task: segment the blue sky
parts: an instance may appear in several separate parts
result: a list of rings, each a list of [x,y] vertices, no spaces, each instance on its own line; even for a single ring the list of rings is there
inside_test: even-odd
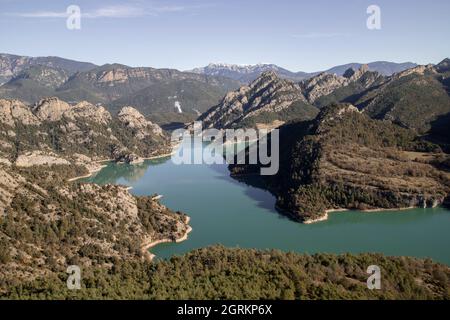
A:
[[[0,52],[34,56],[58,56],[100,64],[116,62],[134,66],[168,67],[184,70],[214,62],[222,62],[242,64],[273,63],[294,71],[315,71],[350,62],[368,62],[378,60],[386,60],[399,62],[410,61],[422,64],[435,63],[450,55],[450,18],[450,0],[426,0],[318,0],[311,1],[289,0],[244,0],[126,1],[104,0],[96,1],[66,0],[0,0]],[[82,11],[81,30],[70,30],[66,28],[66,8],[70,5],[78,5]],[[370,30],[366,27],[367,7],[374,4],[381,8],[381,30]]]

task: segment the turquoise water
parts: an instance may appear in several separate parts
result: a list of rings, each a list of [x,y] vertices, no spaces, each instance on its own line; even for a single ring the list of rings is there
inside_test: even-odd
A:
[[[175,165],[170,158],[147,161],[141,165],[110,164],[96,175],[84,180],[100,184],[111,183],[133,186],[131,192],[137,195],[163,194],[161,202],[173,210],[177,210],[187,213],[191,218],[190,224],[193,230],[185,242],[164,244],[154,247],[151,251],[159,257],[164,258],[214,244],[222,244],[229,247],[270,248],[309,253],[321,252],[336,253],[380,252],[389,255],[403,255],[430,258],[450,265],[450,211],[444,208],[422,209],[369,213],[355,211],[332,213],[327,221],[306,225],[294,222],[282,216],[274,210],[275,198],[267,191],[236,181],[230,177],[226,165]]]

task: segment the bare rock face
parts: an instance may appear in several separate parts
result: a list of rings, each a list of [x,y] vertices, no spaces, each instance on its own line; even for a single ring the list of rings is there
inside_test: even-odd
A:
[[[15,163],[19,167],[28,167],[42,165],[69,165],[70,163],[67,159],[62,158],[51,152],[33,151],[34,152],[29,152],[25,154],[19,155]]]
[[[331,93],[335,90],[348,84],[349,81],[348,78],[335,75],[335,74],[322,73],[318,75],[301,83],[302,91],[305,96],[309,102],[313,103],[320,97]],[[348,77],[348,69],[346,74]],[[354,74],[350,75],[353,76]]]
[[[65,102],[55,97],[47,98],[41,100],[34,106],[33,113],[42,121],[49,121],[54,122],[65,118],[70,120],[83,119],[106,125],[111,119],[111,115],[103,106],[97,106],[85,101],[80,102],[74,106],[72,106]]]
[[[138,111],[134,107],[126,106],[128,107],[123,107],[120,111],[118,115],[118,120],[124,125],[128,128],[133,130],[136,138],[141,140],[148,136],[153,135],[157,135],[162,136],[163,134],[161,127],[149,121]]]
[[[151,76],[150,72],[145,68],[133,68],[121,67],[117,67],[112,69],[104,71],[98,75],[98,79],[99,83],[104,83],[112,86],[115,84],[124,83],[132,79],[141,79],[150,78]]]
[[[110,122],[112,118],[110,113],[102,106],[97,106],[85,101],[82,101],[77,104],[68,110],[64,113],[64,117],[72,120],[79,119],[85,119],[97,123],[106,125]]]
[[[279,78],[274,71],[267,71],[249,85],[229,93],[225,96],[221,103],[205,115],[202,119],[206,127],[227,127],[242,119],[251,117],[263,112],[277,112],[287,108],[295,101],[306,101],[301,92],[299,86],[291,81]]]
[[[133,164],[137,164],[141,163],[145,160],[134,153],[130,152],[127,148],[121,147],[116,146],[112,152],[112,156],[115,162],[122,163]]]
[[[8,125],[14,127],[16,122],[18,122],[27,125],[36,125],[40,123],[39,119],[32,113],[28,106],[27,106],[18,100],[10,100],[0,99],[0,122]]]
[[[429,65],[420,65],[410,69],[397,73],[392,76],[392,80],[396,80],[407,76],[412,74],[416,74],[423,75],[427,73],[436,73],[435,67],[431,64],[427,64]]]
[[[33,108],[33,113],[42,121],[58,121],[62,119],[63,114],[71,108],[69,104],[55,97],[50,98],[46,98],[39,101]]]
[[[435,69],[438,71],[436,72],[442,73],[450,71],[450,59],[448,58],[445,59],[435,66]]]
[[[168,152],[170,147],[169,142],[162,129],[157,125],[149,121],[135,109],[131,107],[123,108],[118,116],[113,118],[104,107],[86,102],[81,102],[73,106],[56,98],[45,98],[32,107],[28,106],[17,100],[0,100],[0,159],[4,159],[3,164],[14,163],[18,166],[25,167],[36,165],[60,165],[74,163],[82,165],[92,172],[98,169],[98,165],[86,165],[90,160],[77,159],[74,154],[84,155],[93,160],[108,159],[134,164],[143,162],[143,157],[149,157]],[[20,150],[15,147],[19,142]],[[30,126],[25,131],[23,126]]]
[[[366,88],[370,87],[375,82],[382,76],[376,72],[369,71],[368,65],[363,65],[358,69],[356,70],[352,68],[347,69],[341,77],[335,74],[322,73],[307,80],[301,82],[300,84],[303,93],[309,102],[313,103],[318,99],[323,96],[329,95],[338,89],[349,85],[358,81],[362,85]]]

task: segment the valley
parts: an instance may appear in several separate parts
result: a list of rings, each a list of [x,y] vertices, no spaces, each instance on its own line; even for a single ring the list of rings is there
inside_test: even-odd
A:
[[[32,58],[2,54],[0,97],[0,207],[0,296],[8,298],[112,298],[207,298],[220,296],[232,298],[401,298],[422,297],[427,299],[448,297],[450,225],[449,197],[450,183],[448,145],[448,115],[450,111],[448,58],[435,65],[379,63],[336,66],[326,72],[296,73],[271,65],[246,66],[214,65],[185,72],[176,70],[108,64],[100,66],[58,58]],[[193,120],[201,120],[204,127],[222,130],[247,128],[280,130],[280,164],[278,173],[268,176],[254,175],[264,166],[249,164],[222,164],[176,165],[172,159],[181,149],[171,138],[171,130],[191,127]],[[398,268],[399,278],[388,278],[390,286],[379,292],[364,291],[363,264],[375,260],[389,268]],[[89,279],[82,294],[64,290],[64,269],[69,264],[80,265]],[[287,287],[271,289],[261,270],[278,273]],[[215,272],[223,289],[202,290],[211,272]],[[235,282],[246,281],[254,276],[255,290],[233,289]],[[223,256],[239,260],[247,274],[241,274],[232,260],[216,264]],[[186,139],[180,146],[194,152],[209,145],[191,145]],[[238,149],[247,154],[245,145],[238,145]],[[293,260],[301,265],[300,270],[293,266]],[[180,269],[187,280],[179,279]]]
[[[388,210],[384,212],[363,212],[358,210],[330,213],[327,221],[310,224],[301,224],[285,217],[275,208],[276,198],[269,192],[265,190],[261,179],[254,177],[249,181],[238,182],[231,176],[226,164],[176,165],[168,158],[145,162],[136,166],[112,163],[85,181],[102,185],[118,184],[132,187],[131,192],[136,195],[159,194],[163,196],[160,201],[169,208],[188,213],[193,230],[190,234],[188,240],[180,243],[165,243],[152,248],[151,252],[159,258],[168,258],[189,252],[194,249],[220,244],[229,247],[268,249],[280,249],[287,252],[311,253],[345,253],[378,252],[386,255],[424,257],[450,265],[450,256],[446,247],[450,240],[447,230],[450,226],[450,210],[441,207],[409,209],[404,211]],[[172,180],[177,180],[177,184],[172,184]]]

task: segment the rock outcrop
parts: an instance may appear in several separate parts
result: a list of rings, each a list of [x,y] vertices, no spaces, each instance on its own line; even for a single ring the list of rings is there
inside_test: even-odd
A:
[[[370,87],[384,78],[376,72],[369,71],[368,65],[363,65],[358,69],[348,68],[341,77],[335,74],[323,73],[301,82],[300,85],[302,92],[306,98],[310,103],[315,104],[319,98],[322,98],[335,93],[340,89],[349,88],[351,86],[355,87],[348,90],[347,95],[355,94]],[[333,102],[339,102],[338,100]]]
[[[37,125],[40,123],[38,118],[31,112],[30,108],[25,105],[25,104],[18,100],[12,100],[0,99],[0,122],[7,125],[11,127],[15,127],[16,123],[27,125]]]
[[[0,294],[5,288],[6,281],[29,281],[43,275],[57,274],[66,269],[68,265],[75,264],[84,269],[92,266],[96,266],[108,269],[120,261],[130,261],[139,262],[149,257],[147,253],[141,251],[141,246],[145,245],[149,240],[174,239],[182,238],[188,231],[185,214],[173,212],[149,196],[135,197],[124,186],[71,183],[67,184],[61,181],[68,178],[71,170],[68,166],[60,166],[39,170],[31,168],[6,168],[0,165],[0,177],[2,181],[0,188],[0,217],[3,222],[0,226],[1,260],[0,259],[2,281],[0,285]]]
[[[149,121],[140,113],[133,107],[128,106],[122,108],[118,114],[118,120],[126,127],[130,129],[134,132],[137,139],[143,139],[151,135],[157,135],[162,136],[163,134],[161,127]]]
[[[435,66],[431,65],[422,65],[398,73],[388,78],[381,84],[366,92],[356,99],[355,104],[366,113],[373,118],[386,120],[394,122],[402,126],[416,130],[419,134],[427,134],[432,133],[436,127],[440,132],[443,127],[449,126],[447,118],[450,111],[450,98],[448,88],[448,82],[450,78],[447,67],[448,61],[444,60],[439,64]],[[446,140],[450,142],[443,133],[433,140]]]
[[[200,117],[206,127],[226,128],[240,125],[245,122],[254,124],[259,121],[264,122],[284,119],[279,119],[277,115],[284,111],[288,113],[290,107],[296,103],[302,106],[304,113],[299,112],[298,117],[307,118],[316,115],[316,109],[307,103],[300,90],[299,86],[291,81],[279,78],[274,71],[263,72],[263,74],[248,86],[243,86],[238,90],[228,93],[221,102],[220,104],[212,108]]]
[[[134,163],[142,163],[142,157],[151,157],[161,153],[165,154],[169,152],[170,146],[168,139],[160,127],[145,119],[145,117],[132,107],[124,107],[115,118],[102,106],[84,102],[71,105],[57,98],[44,98],[32,107],[27,106],[18,100],[0,100],[0,145],[0,157],[6,162],[14,162],[20,166],[63,164],[74,161],[73,154],[80,154],[88,157],[94,161],[101,159],[114,159],[121,162]]]

